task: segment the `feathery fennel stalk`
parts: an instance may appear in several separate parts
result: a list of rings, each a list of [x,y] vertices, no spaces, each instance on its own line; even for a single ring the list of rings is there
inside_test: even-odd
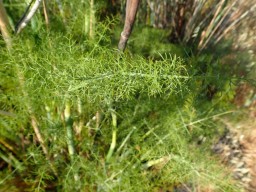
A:
[[[96,47],[93,54],[81,52],[81,50],[73,47],[74,43],[67,41],[66,37],[57,37],[56,40],[52,39],[51,48],[56,51],[46,54],[44,53],[49,48],[48,39],[47,42],[42,41],[42,45],[35,56],[31,51],[31,56],[27,61],[23,59],[27,68],[27,74],[32,76],[28,78],[28,82],[32,87],[35,82],[39,84],[33,89],[31,94],[36,94],[39,90],[48,92],[49,99],[53,96],[60,97],[68,93],[72,98],[84,96],[93,101],[107,99],[115,101],[131,97],[138,93],[146,93],[149,95],[165,94],[169,95],[181,91],[181,88],[190,78],[186,71],[184,62],[181,58],[167,55],[165,60],[155,62],[138,56],[132,58],[123,54],[120,59],[116,59],[118,54],[114,51],[103,50],[99,47]],[[63,44],[66,40],[68,44]],[[55,59],[49,60],[50,57]],[[45,93],[44,97],[48,97]],[[32,75],[33,73],[38,75]]]

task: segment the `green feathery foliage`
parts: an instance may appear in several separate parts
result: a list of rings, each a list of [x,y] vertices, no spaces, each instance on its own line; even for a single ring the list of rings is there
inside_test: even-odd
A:
[[[29,191],[152,191],[167,190],[172,191],[184,184],[196,191],[198,188],[229,192],[240,191],[240,186],[232,180],[228,170],[219,164],[218,159],[211,154],[210,149],[216,135],[221,134],[222,128],[217,126],[213,118],[232,113],[232,107],[226,102],[232,99],[235,80],[219,62],[209,55],[188,57],[185,49],[160,43],[157,49],[147,45],[147,39],[153,39],[150,32],[147,28],[143,34],[147,47],[149,59],[127,52],[121,53],[111,47],[110,30],[116,21],[107,18],[104,22],[98,22],[94,29],[93,39],[86,32],[87,13],[83,14],[88,1],[76,1],[78,5],[69,1],[63,1],[63,10],[69,10],[59,17],[52,16],[52,21],[57,23],[48,32],[40,28],[25,29],[21,36],[14,38],[12,49],[8,51],[4,49],[0,50],[0,184],[0,191],[6,191],[10,185],[13,191],[18,191],[20,186]],[[61,12],[57,0],[52,9],[56,9]],[[103,1],[93,7],[97,9],[104,5]],[[39,14],[39,19],[34,21],[37,27],[42,19]],[[136,40],[130,46],[136,49]],[[154,30],[152,34],[159,34],[162,32]],[[81,4],[81,9],[72,14]],[[62,23],[69,22],[67,26]]]
[[[114,191],[122,190],[131,191],[148,191],[163,186],[169,188],[173,188],[182,183],[193,185],[200,183],[206,186],[208,182],[214,180],[213,187],[225,191],[237,191],[236,187],[230,183],[228,177],[221,171],[222,167],[218,167],[204,147],[197,149],[193,143],[201,135],[208,137],[210,142],[210,132],[217,132],[213,124],[209,123],[212,118],[222,113],[215,110],[224,98],[218,97],[213,100],[214,105],[198,96],[206,89],[202,85],[214,83],[218,79],[217,87],[229,82],[231,79],[219,76],[220,70],[215,69],[206,71],[202,76],[200,70],[190,68],[195,63],[199,63],[196,58],[188,65],[186,61],[174,55],[161,56],[161,60],[154,61],[136,55],[122,54],[115,50],[87,41],[77,43],[70,35],[62,36],[55,33],[49,34],[42,32],[33,40],[15,39],[12,51],[2,51],[1,64],[2,87],[1,108],[4,128],[0,133],[2,138],[7,142],[24,143],[24,152],[16,152],[6,149],[6,145],[1,142],[1,146],[6,150],[5,156],[9,153],[13,153],[15,158],[12,162],[7,161],[18,173],[32,190],[45,190],[49,187],[53,187],[61,191],[81,190],[85,189],[89,190]],[[5,183],[12,177],[6,176],[0,183]],[[66,112],[67,103],[71,109]],[[200,61],[204,64],[208,59]],[[36,133],[37,128],[41,134]],[[38,124],[33,124],[34,119]]]

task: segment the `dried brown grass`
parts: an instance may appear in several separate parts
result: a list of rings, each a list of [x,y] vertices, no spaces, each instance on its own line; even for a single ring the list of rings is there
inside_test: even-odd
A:
[[[169,28],[171,32],[170,39],[173,42],[178,42],[187,44],[190,43],[196,44],[199,51],[201,51],[209,47],[217,44],[226,38],[237,38],[238,32],[242,35],[242,31],[240,27],[251,23],[255,23],[256,0],[247,1],[247,0],[196,0],[173,0],[169,1],[163,0],[147,0],[147,4],[150,10],[147,14],[146,18],[152,18],[150,22],[154,27],[163,28]]]

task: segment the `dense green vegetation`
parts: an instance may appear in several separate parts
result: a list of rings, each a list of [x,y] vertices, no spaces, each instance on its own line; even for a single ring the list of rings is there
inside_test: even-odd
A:
[[[162,191],[174,191],[185,184],[195,191],[241,191],[239,184],[233,180],[228,169],[221,164],[211,151],[211,146],[225,129],[215,121],[216,117],[232,114],[233,105],[229,102],[234,98],[236,85],[242,80],[236,76],[236,69],[224,64],[220,56],[227,54],[214,54],[206,49],[199,52],[192,44],[171,43],[168,30],[151,28],[138,21],[144,16],[140,11],[137,24],[126,51],[120,54],[116,47],[121,29],[119,19],[123,8],[117,9],[124,3],[118,1],[114,8],[116,15],[110,15],[111,6],[104,1],[97,1],[93,7],[86,1],[63,1],[64,14],[56,1],[49,3],[50,23],[46,27],[43,14],[38,12],[24,31],[18,36],[13,35],[11,48],[6,50],[4,40],[1,44],[0,66],[0,191]],[[15,21],[22,13],[26,4],[20,4],[15,1],[8,1],[5,5],[9,16]]]

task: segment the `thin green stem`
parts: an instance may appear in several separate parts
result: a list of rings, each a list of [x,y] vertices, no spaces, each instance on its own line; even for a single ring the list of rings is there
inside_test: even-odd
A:
[[[71,161],[73,162],[75,153],[74,141],[73,136],[73,131],[72,126],[73,128],[73,122],[71,118],[70,112],[71,106],[70,108],[70,103],[68,102],[66,102],[65,107],[65,113],[64,111],[65,121],[66,128],[67,140],[68,150]]]
[[[112,157],[114,150],[116,146],[117,132],[117,116],[115,112],[113,111],[111,111],[112,121],[112,140],[108,153],[106,158],[106,162],[109,162],[111,157]]]

